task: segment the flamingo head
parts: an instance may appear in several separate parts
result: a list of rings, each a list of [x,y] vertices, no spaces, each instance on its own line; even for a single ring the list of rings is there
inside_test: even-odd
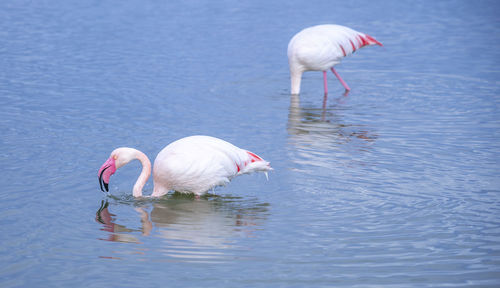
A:
[[[98,172],[99,181],[101,189],[104,192],[108,192],[109,190],[108,186],[110,177],[115,173],[116,169],[116,159],[112,157],[110,157],[101,167]]]
[[[129,162],[133,159],[133,149],[129,148],[122,147],[124,148],[118,148],[113,151],[110,156],[107,160],[101,167],[98,172],[99,181],[102,192],[108,192],[109,190],[108,186],[111,175],[115,173],[117,169],[123,166]]]

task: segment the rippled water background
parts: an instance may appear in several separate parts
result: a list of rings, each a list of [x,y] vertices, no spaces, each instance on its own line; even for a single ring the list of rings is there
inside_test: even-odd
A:
[[[500,286],[500,88],[500,31],[499,4],[495,1],[299,1],[209,1],[1,1],[0,6],[0,157],[1,161],[0,222],[0,287],[137,287],[172,286],[241,287],[381,286],[388,287],[465,286]],[[110,197],[100,192],[96,171],[116,146],[131,146],[144,151],[152,160],[167,143],[195,133],[216,136],[259,154],[275,167],[268,182],[262,174],[239,177],[213,195],[198,200],[177,195],[156,199],[134,200],[130,193],[141,166],[132,162],[112,177]],[[286,49],[289,39],[302,28],[321,23],[340,23],[376,37],[385,47],[367,47],[346,59],[337,69],[353,90],[346,96],[337,80],[330,73],[328,100],[322,96],[322,73],[306,72],[300,97],[290,97]],[[144,194],[153,192],[150,180]]]

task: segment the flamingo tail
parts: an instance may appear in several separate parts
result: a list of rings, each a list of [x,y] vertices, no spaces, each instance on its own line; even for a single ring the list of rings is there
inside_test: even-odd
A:
[[[249,162],[244,165],[239,172],[239,174],[245,174],[255,172],[265,172],[267,179],[267,171],[270,171],[274,169],[270,167],[270,163],[262,159],[262,158],[255,154],[249,151],[246,151],[249,157]]]
[[[383,46],[383,44],[376,40],[376,39],[369,35],[365,34],[364,37],[365,35],[364,39],[368,43],[362,46],[369,45],[376,45]]]
[[[350,55],[362,47],[372,45],[376,45],[383,46],[381,43],[371,36],[367,34],[362,33],[352,30],[345,34],[347,34],[345,38],[339,43],[340,50],[342,51],[344,57]]]

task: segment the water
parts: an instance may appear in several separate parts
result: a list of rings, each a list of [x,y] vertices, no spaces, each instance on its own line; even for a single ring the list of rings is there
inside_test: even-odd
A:
[[[243,1],[232,3],[192,1],[144,2],[5,1],[0,4],[0,109],[2,180],[0,234],[0,286],[5,287],[199,286],[218,287],[310,287],[314,286],[361,287],[500,286],[500,163],[499,31],[498,4],[494,1],[395,1],[373,2],[291,1]],[[96,171],[115,147],[128,146],[140,149],[152,158],[167,144],[179,138],[196,134],[213,135],[255,152],[271,162],[274,169],[268,182],[262,174],[239,177],[226,187],[215,190],[215,194],[199,199],[175,194],[159,199],[134,200],[130,193],[140,168],[138,163],[130,163],[111,178],[110,197],[100,192]],[[322,97],[322,73],[305,73],[300,97],[290,97],[286,49],[289,40],[299,29],[321,23],[343,24],[376,37],[385,47],[365,47],[336,68],[353,90],[344,96],[341,85],[330,74],[328,99]],[[152,192],[151,180],[145,187],[145,195]]]

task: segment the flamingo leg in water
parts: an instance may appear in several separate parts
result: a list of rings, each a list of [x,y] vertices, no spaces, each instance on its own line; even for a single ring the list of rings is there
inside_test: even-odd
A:
[[[327,100],[328,96],[329,95],[325,94],[324,95],[322,110],[322,115],[321,120],[324,121],[325,121],[326,112]]]
[[[341,83],[344,87],[346,91],[350,91],[350,89],[346,82],[343,80],[334,68],[333,66],[331,69],[331,70]]]
[[[326,95],[328,94],[327,79],[327,71],[325,71],[327,70],[323,71],[324,85],[324,94]]]

